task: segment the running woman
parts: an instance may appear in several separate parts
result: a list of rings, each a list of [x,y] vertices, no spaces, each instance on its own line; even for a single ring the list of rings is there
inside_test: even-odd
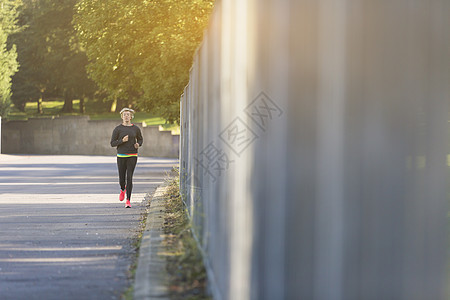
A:
[[[125,208],[131,208],[130,200],[133,186],[132,181],[133,175],[137,161],[138,149],[142,146],[143,140],[140,128],[130,122],[134,115],[134,110],[128,108],[124,108],[120,111],[121,117],[123,122],[115,128],[112,134],[110,145],[113,147],[117,147],[117,164],[118,168],[120,189],[119,200],[123,201],[126,193],[127,198]]]

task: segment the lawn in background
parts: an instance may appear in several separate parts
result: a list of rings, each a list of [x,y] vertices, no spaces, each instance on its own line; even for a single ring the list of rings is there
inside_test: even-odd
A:
[[[37,114],[37,103],[33,102],[27,103],[25,107],[25,112],[21,112],[12,106],[12,108],[10,113],[6,119],[11,120],[26,120],[29,118],[47,118],[55,116],[68,116],[73,115],[75,116],[83,114],[78,113],[79,109],[79,100],[74,100],[73,105],[74,113],[61,113],[64,103],[63,101],[43,101],[42,106],[43,114]],[[174,134],[180,134],[180,129],[178,125],[174,124],[166,124],[166,120],[150,113],[141,112],[137,112],[133,121],[137,123],[144,123],[148,126],[160,126],[160,130],[169,130]],[[91,120],[117,120],[120,124],[120,116],[118,113],[104,112],[101,113],[93,111],[90,107],[89,103],[86,103],[86,111],[85,115],[89,116]]]

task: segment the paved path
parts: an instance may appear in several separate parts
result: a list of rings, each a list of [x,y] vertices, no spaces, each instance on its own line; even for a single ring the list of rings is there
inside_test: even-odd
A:
[[[118,190],[116,163],[114,157],[56,156],[20,156],[0,155],[0,299],[120,299],[120,295],[130,286],[127,271],[132,261],[134,250],[132,243],[140,225],[141,215],[145,210],[144,198],[148,192],[152,192],[162,183],[166,173],[178,161],[171,159],[163,159],[139,158],[135,175],[131,209],[124,209],[124,203],[118,201]]]

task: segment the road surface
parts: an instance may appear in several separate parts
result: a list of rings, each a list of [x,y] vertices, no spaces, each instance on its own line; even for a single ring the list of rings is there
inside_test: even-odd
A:
[[[115,157],[83,156],[24,156],[0,155],[0,299],[119,299],[131,284],[128,271],[135,254],[133,243],[137,235],[145,208],[145,196],[163,182],[165,175],[178,161],[173,159],[147,158],[139,157],[135,174],[131,209],[124,209],[125,203],[118,200],[119,187]]]

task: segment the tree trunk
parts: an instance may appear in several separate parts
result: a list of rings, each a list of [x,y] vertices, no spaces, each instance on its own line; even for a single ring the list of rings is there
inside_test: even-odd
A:
[[[25,110],[26,102],[22,102],[20,103],[14,103],[14,106],[21,112],[25,112]]]
[[[42,106],[43,98],[42,93],[41,93],[37,101],[37,113],[39,114],[43,114],[43,110]]]
[[[85,99],[86,98],[82,97],[80,99],[80,113],[83,114],[85,113]]]
[[[73,100],[69,92],[65,92],[64,95],[64,105],[62,109],[62,112],[68,113],[72,113],[73,111]]]
[[[111,105],[110,112],[116,112],[117,103],[117,99],[114,99],[114,100]]]
[[[128,102],[127,100],[122,99],[118,99],[117,103],[116,112],[118,113],[125,107],[129,107]]]

